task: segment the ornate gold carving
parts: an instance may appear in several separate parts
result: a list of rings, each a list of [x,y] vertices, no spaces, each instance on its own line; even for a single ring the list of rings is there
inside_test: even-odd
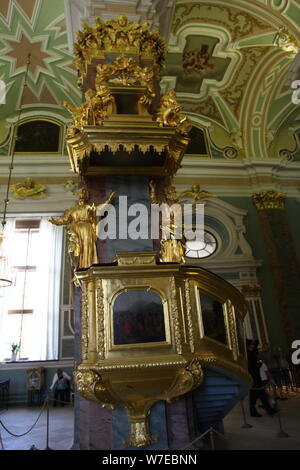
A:
[[[184,249],[181,240],[174,239],[174,225],[170,225],[170,239],[164,238],[161,239],[161,243],[160,260],[163,262],[175,262],[185,264]]]
[[[97,87],[97,92],[91,89],[88,90],[85,94],[86,102],[78,107],[72,107],[67,102],[63,102],[64,106],[68,109],[73,116],[74,124],[68,128],[67,132],[68,138],[80,131],[84,126],[88,125],[92,126],[99,125],[111,114],[116,111],[115,100],[113,96],[111,95],[110,90],[106,85],[102,85]]]
[[[165,126],[176,127],[178,132],[184,135],[188,133],[192,126],[190,121],[186,115],[180,113],[182,107],[177,100],[175,90],[171,90],[161,98],[160,105],[157,115],[157,121],[161,127]]]
[[[160,260],[163,262],[175,262],[185,264],[184,248],[182,240],[177,238],[177,227],[175,224],[176,220],[176,216],[174,213],[172,208],[173,204],[179,203],[179,199],[174,186],[168,185],[165,189],[165,201],[162,205],[163,215],[162,236],[161,241]],[[150,188],[150,199],[153,204],[161,203],[157,197],[156,192],[156,187],[154,182],[151,180],[149,184]]]
[[[127,20],[126,16],[122,15],[116,20],[112,19],[105,22],[98,18],[96,20],[96,25],[94,28],[86,24],[83,25],[83,30],[78,32],[77,37],[77,41],[74,45],[75,58],[74,63],[79,72],[80,82],[82,82],[82,77],[86,72],[88,64],[95,58],[104,57],[104,53],[116,53],[136,55],[153,59],[159,69],[164,65],[165,48],[164,42],[157,30],[151,31],[148,24],[140,24]]]
[[[17,199],[24,199],[28,198],[37,199],[45,198],[46,196],[45,191],[47,188],[44,184],[35,183],[31,177],[25,179],[23,183],[17,183],[11,186],[11,191],[13,191],[12,197],[16,198]]]
[[[98,152],[105,151],[106,147],[113,153],[115,153],[120,150],[124,150],[128,152],[134,151],[136,146],[141,153],[145,153],[149,151],[151,146],[152,148],[159,153],[166,149],[166,145],[153,143],[154,144],[145,144],[134,142],[128,143],[124,142],[120,143],[108,142],[105,142],[94,144],[92,149]]]
[[[99,380],[99,375],[94,371],[90,369],[83,369],[78,366],[75,371],[75,378],[77,385],[78,390],[81,395],[86,399],[95,401],[95,397],[94,390],[96,382]]]
[[[153,91],[153,84],[154,72],[153,68],[147,67],[140,67],[138,63],[132,58],[118,57],[114,62],[107,64],[102,64],[97,66],[96,85],[96,89],[99,90],[106,87],[106,84],[116,85],[128,87],[129,86],[141,86],[146,88],[145,92],[140,97],[137,103],[138,113],[140,115],[148,113],[148,109],[151,104],[155,94]]]
[[[130,421],[131,427],[131,435],[129,440],[124,441],[124,445],[128,446],[139,447],[137,448],[147,447],[158,441],[158,437],[152,437],[150,433],[149,426],[149,416],[146,416],[144,420],[140,421],[134,421],[132,417]]]
[[[194,199],[196,202],[203,199],[207,197],[214,197],[214,194],[211,193],[205,190],[201,190],[199,185],[193,185],[190,190],[188,190],[184,191],[179,194],[179,198],[181,199],[185,197],[189,197]]]
[[[112,395],[105,385],[103,380],[101,376],[99,375],[98,374],[98,378],[94,386],[94,393],[97,398],[101,403],[102,407],[106,408],[110,410],[114,410],[116,406],[117,403]]]
[[[155,253],[136,252],[136,256],[132,256],[132,253],[117,253],[117,257],[118,265],[120,266],[124,265],[125,266],[135,265],[135,266],[139,265],[143,266],[144,265],[156,265],[156,255]]]
[[[102,281],[101,279],[97,279],[96,284],[96,315],[97,321],[98,339],[97,350],[99,359],[104,359],[105,355],[105,341],[104,318],[104,295]]]
[[[72,136],[67,137],[67,141],[69,157],[72,168],[76,173],[86,174],[87,172],[96,170],[100,174],[130,174],[137,169],[142,170],[148,175],[174,175],[179,168],[187,145],[189,141],[188,137],[182,135],[177,133],[175,128],[167,128],[161,129],[154,121],[148,122],[146,127],[140,121],[122,123],[119,119],[113,122],[104,121],[103,125],[87,129],[86,128]],[[129,152],[136,149],[144,153],[152,149],[159,153],[165,152],[165,161],[164,166],[157,167],[156,165],[144,167],[139,167],[137,163],[135,168],[131,167],[122,167],[98,166],[92,169],[89,167],[90,153],[93,150],[100,152],[107,150],[107,149],[115,153],[119,150],[125,150]],[[120,132],[116,132],[117,124]],[[114,114],[114,118],[119,116]]]
[[[175,361],[165,362],[165,361],[154,363],[155,362],[141,363],[143,362],[123,365],[125,364],[107,365],[109,366],[101,365],[97,365],[97,370],[106,372],[113,371],[137,369],[148,369],[165,367],[170,368],[175,368],[179,366],[184,366],[186,363],[185,359],[180,361]]]
[[[89,318],[89,310],[88,293],[88,289],[87,282],[83,282],[82,285],[82,293],[81,316],[81,337],[82,359],[85,360],[88,358],[89,334],[89,324],[88,326]]]
[[[171,140],[168,147],[168,151],[170,156],[168,163],[169,169],[168,167],[169,172],[167,172],[171,175],[174,175],[180,167],[181,165],[180,164],[183,157],[185,151],[190,139],[186,136],[177,133],[176,136],[176,140],[175,138]]]
[[[229,337],[230,345],[231,348],[233,353],[234,360],[237,360],[239,352],[238,347],[238,342],[236,324],[235,315],[235,311],[231,301],[227,300],[226,304],[227,316],[227,321]]]
[[[190,295],[190,288],[189,281],[185,279],[185,296],[186,308],[187,320],[188,332],[190,348],[191,352],[193,353],[195,349],[194,340],[194,332],[192,315],[192,311]]]
[[[126,86],[141,85],[147,87],[151,93],[153,90],[153,80],[154,74],[153,69],[146,67],[142,68],[133,58],[117,57],[116,60],[108,64],[101,64],[97,66],[96,85],[97,89],[109,82],[118,85]]]
[[[77,384],[78,390],[81,395],[88,400],[97,401],[101,401],[102,406],[109,409],[113,410],[115,408],[115,404],[110,394],[106,388],[102,378],[100,374],[91,368],[87,367],[78,366],[75,371],[75,379]]]
[[[172,275],[171,282],[171,312],[173,323],[174,330],[175,344],[176,350],[178,354],[182,354],[182,342],[180,325],[179,320],[179,316],[177,299],[177,295],[176,282],[174,277]]]
[[[55,217],[49,218],[50,222],[56,225],[66,225],[68,230],[69,238],[68,250],[75,270],[79,268],[86,268],[98,263],[98,258],[96,246],[96,242],[97,236],[96,232],[97,222],[97,218],[96,213],[98,209],[102,209],[106,206],[111,203],[116,193],[111,193],[109,199],[100,205],[90,204],[86,203],[89,197],[88,191],[84,188],[77,191],[78,199],[78,204],[65,211],[62,217]]]
[[[261,287],[259,284],[250,284],[248,285],[243,285],[241,289],[242,289],[242,292],[245,297],[260,297]]]
[[[284,193],[273,190],[269,190],[265,191],[258,192],[253,194],[253,200],[256,207],[258,211],[269,209],[284,210],[284,203],[286,198],[286,194]]]
[[[153,252],[127,254],[117,254],[120,261],[117,265],[103,266],[94,266],[90,269],[78,271],[77,275],[82,283],[82,337],[83,363],[77,368],[76,375],[80,393],[87,399],[99,401],[104,406],[111,409],[116,405],[124,405],[127,409],[131,427],[131,436],[126,445],[141,447],[150,446],[156,439],[150,434],[148,422],[151,406],[159,400],[170,401],[201,385],[205,371],[200,367],[207,364],[222,368],[248,381],[245,358],[235,356],[235,345],[233,335],[235,316],[243,314],[243,297],[235,289],[204,270],[173,265],[155,265]],[[166,342],[159,342],[150,351],[149,344],[126,344],[126,354],[121,350],[110,348],[110,335],[103,335],[103,325],[110,325],[112,321],[110,308],[103,308],[103,303],[112,299],[117,292],[138,288],[158,290],[161,294],[165,307]],[[201,290],[225,303],[229,298],[237,313],[232,312],[231,327],[228,326],[230,348],[208,338],[199,338],[199,313],[195,316],[192,309],[197,307],[197,297],[198,289],[191,289],[196,282]],[[178,285],[184,290],[182,316],[179,310],[182,306],[178,293]],[[183,340],[183,321],[187,326],[187,340]],[[95,353],[94,339],[98,338],[97,355]],[[107,355],[101,356],[101,350],[108,351]],[[228,309],[228,325],[230,314]],[[191,344],[189,349],[185,343]],[[90,333],[90,345],[88,339]]]
[[[193,359],[186,367],[179,369],[170,388],[165,393],[164,399],[169,403],[175,398],[184,394],[198,387],[203,381],[203,371],[199,362],[197,359]]]
[[[282,27],[280,27],[280,31],[276,34],[274,42],[277,46],[285,52],[287,52],[291,59],[292,58],[297,54],[297,53],[299,49],[299,44],[296,39],[286,28]]]

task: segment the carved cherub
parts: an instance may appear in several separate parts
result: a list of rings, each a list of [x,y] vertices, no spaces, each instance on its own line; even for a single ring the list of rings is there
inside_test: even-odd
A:
[[[63,103],[66,108],[72,113],[74,122],[69,131],[69,135],[73,135],[76,131],[80,131],[83,126],[88,125],[94,126],[102,123],[105,118],[115,110],[115,101],[113,96],[111,95],[108,87],[104,85],[97,86],[97,91],[90,89],[85,93],[86,102],[78,107],[71,106],[64,101]]]
[[[196,201],[201,200],[206,197],[213,197],[215,196],[211,193],[205,190],[201,190],[199,185],[192,185],[191,189],[190,190],[182,191],[184,192],[180,193],[179,198],[190,197],[194,199]]]
[[[11,189],[13,192],[12,196],[17,199],[23,199],[27,198],[38,199],[44,198],[46,197],[45,190],[48,188],[42,184],[35,183],[31,177],[25,179],[23,183],[17,183],[11,186]]]

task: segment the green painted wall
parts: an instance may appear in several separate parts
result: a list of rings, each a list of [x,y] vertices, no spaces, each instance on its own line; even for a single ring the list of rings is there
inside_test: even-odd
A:
[[[288,220],[289,227],[292,234],[295,248],[299,264],[300,264],[300,202],[295,198],[287,198],[285,203],[285,207]],[[299,192],[299,201],[300,199],[300,190]],[[300,337],[300,331],[299,333],[299,339]]]
[[[269,265],[262,232],[257,211],[251,199],[250,198],[236,197],[223,197],[222,200],[237,207],[248,211],[248,213],[244,220],[246,229],[245,237],[252,248],[253,252],[253,257],[257,260],[262,261],[262,266],[257,269],[257,276],[259,283],[262,287],[262,293],[261,293],[266,322],[272,346],[286,348],[286,344],[282,326],[278,304],[272,278],[271,266]]]
[[[4,381],[10,378],[9,405],[19,405],[27,403],[28,393],[26,389],[26,369],[2,369],[0,372],[0,381]],[[54,395],[49,390],[49,388],[52,383],[53,377],[57,369],[61,367],[59,364],[55,367],[46,367],[46,363],[41,363],[41,367],[45,367],[44,386],[42,396],[42,400],[46,395],[49,391],[51,397]],[[63,367],[63,369],[69,376],[73,377],[73,367]],[[29,362],[28,369],[32,367]]]

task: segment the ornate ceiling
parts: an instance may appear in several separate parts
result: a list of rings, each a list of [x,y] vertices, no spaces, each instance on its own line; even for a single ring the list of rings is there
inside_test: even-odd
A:
[[[289,149],[289,158],[297,158],[296,138],[289,128],[300,119],[299,108],[292,103],[292,90],[285,85],[287,72],[295,55],[280,48],[277,44],[279,27],[284,27],[299,46],[300,42],[300,6],[296,0],[274,0],[256,1],[242,0],[190,2],[185,0],[177,0],[168,45],[169,52],[165,74],[162,83],[164,90],[175,88],[184,108],[194,120],[208,127],[211,139],[220,151],[229,146],[234,150],[225,156],[233,158],[268,158],[281,156],[276,141],[280,135],[283,148]]]
[[[62,99],[74,104],[80,101],[80,93],[76,85],[76,73],[72,66],[72,55],[69,53],[64,8],[64,3],[60,0],[1,0],[0,5],[0,79],[6,84],[6,104],[0,106],[0,119],[13,115],[20,105],[26,71],[28,54],[31,54],[27,84],[22,103],[27,109],[31,106],[45,107],[46,105],[57,106],[60,110]]]
[[[168,51],[166,64],[161,83],[163,92],[175,87],[180,102],[193,121],[206,129],[211,149],[209,162],[199,155],[198,159],[185,158],[181,175],[203,175],[205,166],[219,165],[222,160],[230,172],[235,159],[243,166],[259,160],[268,165],[268,177],[275,172],[270,162],[276,159],[280,165],[300,165],[300,122],[299,105],[292,103],[292,91],[287,81],[288,72],[292,70],[295,56],[300,43],[300,6],[298,0],[210,0],[202,1],[172,0],[30,0],[0,0],[0,78],[6,85],[6,104],[0,104],[0,155],[7,155],[8,124],[16,119],[24,83],[28,52],[31,56],[29,74],[23,97],[22,116],[61,116],[65,119],[70,117],[61,104],[64,99],[72,105],[79,104],[81,97],[72,63],[71,45],[75,33],[82,20],[93,23],[95,16],[108,17],[117,17],[121,12],[138,21],[149,21],[152,25],[160,24],[166,39]],[[278,33],[281,26],[287,30],[294,48],[292,53],[278,46]]]

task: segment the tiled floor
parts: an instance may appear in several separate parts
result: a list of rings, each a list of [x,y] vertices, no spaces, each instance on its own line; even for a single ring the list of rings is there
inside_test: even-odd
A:
[[[280,430],[279,425],[278,415],[268,416],[258,407],[259,412],[265,416],[261,418],[251,418],[248,414],[247,400],[245,400],[245,407],[247,415],[247,422],[253,426],[247,429],[242,428],[243,418],[240,403],[235,407],[224,420],[225,434],[225,439],[218,439],[216,443],[216,449],[235,450],[254,450],[258,449],[265,450],[300,450],[300,395],[290,394],[288,401],[279,401],[281,413],[283,431],[289,434],[289,437],[279,437],[278,434]],[[74,415],[72,406],[63,408],[50,408],[49,433],[49,447],[55,450],[71,449],[73,441],[73,425]],[[0,430],[5,450],[27,450],[34,444],[39,450],[46,449],[46,413],[44,412],[34,429],[24,437],[16,438],[10,436],[0,425]],[[0,413],[0,419],[13,433],[20,434],[28,429],[35,421],[39,413],[39,408],[24,408],[16,407]]]

